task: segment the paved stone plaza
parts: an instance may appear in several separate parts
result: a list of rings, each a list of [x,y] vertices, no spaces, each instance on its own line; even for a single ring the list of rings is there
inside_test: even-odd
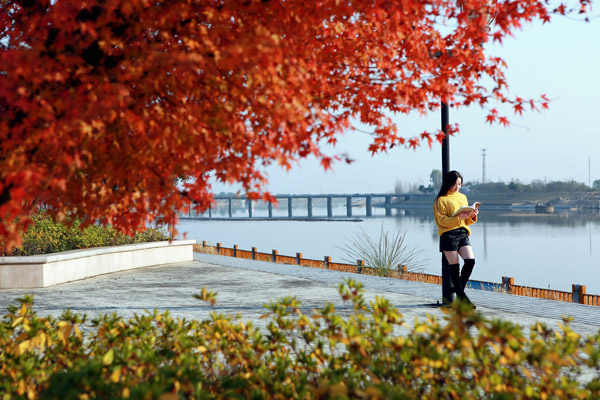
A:
[[[341,314],[349,312],[351,307],[342,301],[338,293],[338,285],[349,278],[362,282],[367,300],[379,295],[385,296],[404,316],[406,322],[412,324],[416,317],[423,322],[429,314],[441,319],[445,316],[441,309],[433,306],[441,297],[441,287],[437,285],[265,262],[195,253],[195,261],[137,269],[39,289],[0,289],[0,307],[4,312],[9,304],[17,304],[16,299],[28,294],[34,294],[35,308],[39,315],[59,315],[66,309],[90,316],[115,312],[125,317],[141,314],[148,310],[170,311],[173,315],[190,319],[204,319],[213,311],[235,315],[240,313],[243,320],[251,321],[257,326],[264,326],[267,320],[259,318],[266,312],[264,304],[288,295],[296,296],[303,304],[303,312],[308,313],[314,308],[320,307],[327,301],[334,303]],[[572,329],[581,334],[595,334],[600,328],[600,307],[589,306],[468,289],[467,294],[484,315],[491,318],[499,318],[526,326],[538,321],[546,323],[549,327],[557,328],[562,321],[562,316],[573,316]],[[218,293],[216,305],[212,307],[192,297],[204,288]]]

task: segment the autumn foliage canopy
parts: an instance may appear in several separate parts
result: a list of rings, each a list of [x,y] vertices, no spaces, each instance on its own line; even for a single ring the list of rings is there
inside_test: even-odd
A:
[[[59,220],[69,213],[88,221],[110,224],[124,231],[135,231],[159,215],[162,223],[176,223],[177,211],[190,205],[204,210],[212,203],[210,180],[239,182],[251,195],[267,197],[265,167],[275,162],[287,169],[298,159],[313,155],[327,168],[335,157],[321,153],[321,143],[335,143],[337,136],[359,122],[372,128],[373,140],[370,149],[374,154],[395,145],[414,147],[442,139],[441,132],[400,132],[389,118],[395,113],[426,112],[438,109],[441,100],[458,107],[477,105],[486,108],[488,121],[507,123],[492,104],[510,103],[519,114],[523,109],[545,107],[546,100],[508,97],[504,60],[485,54],[485,42],[501,40],[525,22],[537,19],[549,22],[551,14],[588,13],[591,1],[581,0],[571,5],[550,6],[539,0],[356,0],[187,0],[5,0],[0,3],[0,233],[6,246],[15,245],[33,210],[43,205]],[[491,14],[495,19],[486,29]]]

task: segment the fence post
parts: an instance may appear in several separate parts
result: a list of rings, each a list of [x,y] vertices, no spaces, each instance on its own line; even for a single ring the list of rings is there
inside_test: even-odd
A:
[[[512,277],[502,277],[502,285],[506,293],[512,293],[512,287],[514,284],[514,278]]]
[[[399,264],[397,267],[397,271],[399,275],[400,279],[401,278],[407,273],[407,267],[408,266]]]
[[[324,259],[324,269],[329,269],[329,265],[331,261],[331,257],[329,256],[325,256]]]
[[[573,303],[575,303],[584,304],[584,300],[586,292],[586,286],[584,285],[574,284],[572,285]]]
[[[296,256],[296,261],[297,265],[301,265],[302,255],[302,253],[298,253],[297,251]]]
[[[272,262],[276,262],[277,261],[277,257],[278,251],[276,250],[272,250]]]
[[[360,259],[357,259],[357,272],[358,274],[362,274],[362,270],[364,263],[364,261]]]
[[[252,247],[251,252],[252,256],[252,260],[256,260],[257,247],[256,249],[256,247]]]

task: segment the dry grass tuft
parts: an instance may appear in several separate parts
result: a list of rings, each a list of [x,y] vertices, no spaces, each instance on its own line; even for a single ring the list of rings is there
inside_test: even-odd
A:
[[[216,248],[216,247],[209,245],[204,246],[203,244],[196,244],[194,245],[193,246],[193,251],[196,252],[208,254],[218,254]]]

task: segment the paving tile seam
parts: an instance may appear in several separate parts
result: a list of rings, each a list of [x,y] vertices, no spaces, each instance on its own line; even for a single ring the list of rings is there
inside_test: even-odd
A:
[[[438,285],[418,282],[398,280],[390,280],[381,277],[362,275],[340,271],[325,270],[286,264],[234,258],[225,256],[202,254],[195,253],[195,260],[219,266],[223,266],[296,277],[322,282],[337,286],[343,280],[350,278],[362,283],[365,289],[381,293],[404,294],[422,298],[435,304],[439,298],[437,292],[441,291]],[[501,293],[475,290],[469,290],[469,295],[477,304],[486,308],[512,313],[516,315],[521,314],[543,318],[560,319],[564,316],[572,316],[573,322],[586,324],[594,326],[600,326],[600,307],[589,306]],[[332,283],[335,276],[340,282]]]

